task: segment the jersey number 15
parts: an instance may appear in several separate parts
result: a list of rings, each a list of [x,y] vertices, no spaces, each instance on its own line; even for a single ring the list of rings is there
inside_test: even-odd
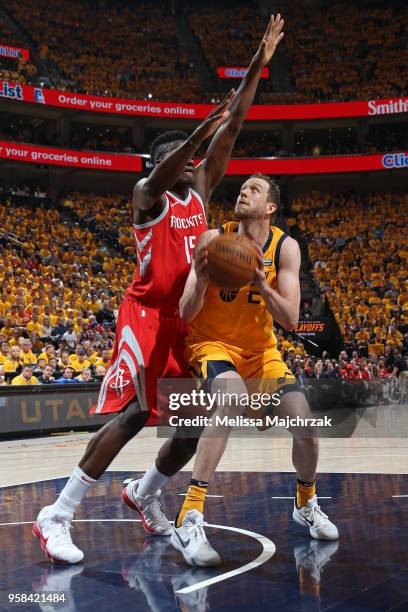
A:
[[[185,250],[186,258],[188,263],[191,264],[192,260],[192,254],[194,250],[196,243],[196,236],[192,235],[188,236],[185,236],[184,239]]]

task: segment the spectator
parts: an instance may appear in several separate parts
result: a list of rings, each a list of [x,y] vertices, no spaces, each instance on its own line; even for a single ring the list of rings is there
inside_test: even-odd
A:
[[[39,383],[42,384],[50,384],[54,382],[55,382],[55,378],[53,376],[53,369],[51,365],[47,364],[44,367],[44,369],[42,374],[39,378]]]
[[[80,372],[80,373],[84,370],[89,368],[91,364],[86,358],[86,351],[80,346],[76,348],[76,354],[74,355],[74,359],[70,360],[70,365],[74,368],[75,372]]]
[[[7,381],[5,379],[5,373],[4,368],[1,364],[0,369],[0,386],[2,386],[7,385]]]
[[[20,358],[23,364],[34,364],[38,361],[36,356],[32,351],[32,342],[28,339],[24,339],[22,343],[22,346],[20,354]]]
[[[43,337],[50,337],[54,334],[52,332],[51,321],[50,316],[44,315],[42,321],[42,328],[41,333]],[[64,333],[65,329],[62,331],[62,335]],[[57,333],[53,335],[61,335]],[[59,330],[60,329],[57,325],[57,329]]]
[[[37,362],[34,367],[33,374],[38,378],[43,374],[44,368],[46,364],[46,362],[44,358],[38,358]]]
[[[60,374],[60,370],[58,366],[58,362],[56,357],[51,357],[50,359],[49,357],[48,365],[50,365],[51,366],[53,371],[53,375],[56,376]]]
[[[6,373],[16,373],[20,371],[23,363],[20,354],[20,350],[19,346],[11,346],[10,353],[9,357],[5,359],[3,366]]]
[[[109,301],[105,300],[101,309],[97,312],[96,317],[98,323],[102,324],[106,322],[112,326],[115,322],[115,318],[113,310],[110,305]]]
[[[1,344],[0,361],[0,365],[4,364],[5,360],[9,357],[10,353],[10,348],[8,343],[4,341]]]
[[[66,341],[68,348],[72,350],[75,348],[77,341],[77,336],[74,330],[74,325],[72,321],[68,319],[67,324],[67,331],[63,334],[62,338]]]
[[[407,358],[401,355],[399,355],[395,362],[394,376],[395,374],[398,378],[399,390],[399,403],[401,404],[408,399],[408,367]]]
[[[102,353],[101,358],[97,359],[95,363],[95,367],[102,366],[103,366],[106,371],[109,365],[111,352],[109,349],[102,349]]]
[[[95,368],[95,376],[100,380],[102,380],[106,374],[106,368],[102,365],[100,365]]]
[[[29,364],[23,365],[21,374],[12,379],[11,385],[33,385],[40,384],[38,380],[33,374],[33,365]]]
[[[80,375],[76,377],[76,380],[80,382],[92,382],[92,373],[90,369],[91,368],[85,368],[81,373]]]
[[[57,323],[52,329],[52,335],[53,337],[62,338],[66,332],[67,331],[67,327],[65,323],[64,317],[58,317],[57,322]]]
[[[77,383],[78,381],[73,377],[74,375],[74,371],[72,367],[65,367],[62,373],[62,376],[54,381],[56,383]]]
[[[69,351],[68,350],[64,350],[61,354],[61,356],[58,363],[59,367],[62,368],[69,366],[71,366],[70,356],[71,356]]]

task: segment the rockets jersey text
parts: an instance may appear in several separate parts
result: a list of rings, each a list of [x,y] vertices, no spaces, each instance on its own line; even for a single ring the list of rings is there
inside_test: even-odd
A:
[[[133,224],[133,233],[135,238],[138,263],[133,281],[125,295],[135,298],[147,307],[164,309],[170,315],[177,312],[178,306],[191,265],[193,251],[198,238],[207,229],[207,225],[204,206],[201,198],[197,192],[190,188],[185,201],[171,192],[165,192],[164,197],[165,203],[163,211],[156,219],[141,225]]]

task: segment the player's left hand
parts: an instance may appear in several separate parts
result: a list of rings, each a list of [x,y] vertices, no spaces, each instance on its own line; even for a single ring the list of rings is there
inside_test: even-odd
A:
[[[259,246],[254,241],[254,246],[257,252],[256,262],[257,266],[255,273],[254,279],[254,283],[260,291],[265,284],[266,278],[264,268],[264,256],[262,251]]]
[[[267,65],[271,59],[279,43],[285,34],[282,32],[284,21],[279,13],[275,18],[272,14],[268,26],[256,55],[257,59],[259,59],[261,66]]]
[[[194,256],[194,266],[196,275],[198,281],[208,283],[209,279],[208,262],[208,253],[207,246],[195,249]]]

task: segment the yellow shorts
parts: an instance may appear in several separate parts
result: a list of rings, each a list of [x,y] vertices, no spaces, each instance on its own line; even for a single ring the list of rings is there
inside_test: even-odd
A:
[[[246,381],[256,381],[257,389],[273,393],[281,389],[285,392],[299,389],[296,379],[282,359],[280,352],[275,348],[269,348],[263,351],[254,352],[218,341],[211,340],[188,344],[186,350],[186,359],[194,375],[203,383],[208,379],[213,379],[218,375],[227,371],[235,371]]]

